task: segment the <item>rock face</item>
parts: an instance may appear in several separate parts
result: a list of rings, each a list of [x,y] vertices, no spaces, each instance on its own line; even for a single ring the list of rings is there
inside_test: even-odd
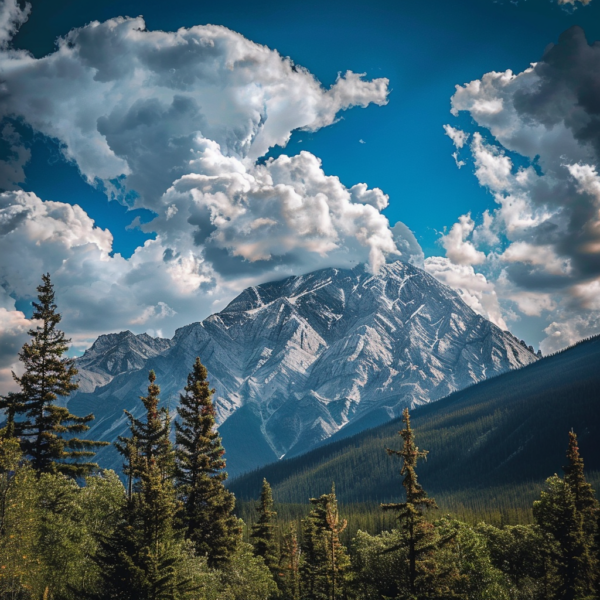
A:
[[[79,370],[79,392],[92,392],[98,387],[106,386],[117,375],[141,369],[149,358],[159,355],[171,346],[171,341],[163,338],[153,338],[147,334],[136,335],[129,331],[116,334],[101,335],[94,343],[77,361],[77,366]]]
[[[488,377],[534,362],[537,357],[514,337],[473,312],[456,293],[421,270],[400,261],[385,266],[374,276],[361,265],[352,270],[328,269],[247,289],[221,312],[178,330],[171,342],[127,333],[101,337],[78,363],[86,387],[69,401],[69,408],[77,414],[92,411],[97,417],[90,437],[112,440],[126,431],[123,408],[140,415],[142,406],[137,397],[145,392],[148,370],[154,369],[162,389],[162,401],[173,410],[196,355],[207,365],[211,384],[216,388],[215,399],[220,429],[227,450],[229,474],[238,474],[275,460],[305,452],[343,428],[351,434],[399,415],[404,407],[430,402]],[[113,449],[103,449],[98,458],[104,466],[117,466]]]

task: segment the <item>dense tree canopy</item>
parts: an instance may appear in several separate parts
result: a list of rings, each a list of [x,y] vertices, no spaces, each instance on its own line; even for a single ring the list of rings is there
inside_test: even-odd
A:
[[[551,476],[533,507],[535,524],[497,527],[483,522],[473,525],[433,510],[437,505],[418,482],[417,467],[427,453],[418,449],[408,410],[403,413],[402,449],[386,451],[401,462],[403,497],[363,515],[348,535],[347,507],[339,507],[335,490],[308,500],[304,518],[290,517],[288,507],[277,514],[270,485],[264,479],[258,505],[253,505],[246,532],[253,545],[242,541],[242,523],[234,516],[234,495],[225,488],[224,449],[216,429],[215,412],[205,367],[196,359],[180,402],[173,446],[171,414],[161,404],[156,374],[150,371],[147,394],[141,398],[142,416],[127,413],[131,433],[116,444],[124,459],[125,486],[113,471],[99,471],[89,461],[95,441],[87,445],[74,435],[85,430],[90,417],[77,418],[55,402],[76,388],[74,364],[63,356],[68,342],[56,326],[60,322],[49,277],[45,276],[35,311],[40,324],[21,353],[26,372],[17,380],[21,390],[2,399],[7,422],[0,432],[0,599],[21,600],[403,600],[591,600],[597,598],[600,581],[600,506],[587,479],[576,433],[569,433],[564,477]],[[395,514],[394,524],[375,517],[386,512]]]

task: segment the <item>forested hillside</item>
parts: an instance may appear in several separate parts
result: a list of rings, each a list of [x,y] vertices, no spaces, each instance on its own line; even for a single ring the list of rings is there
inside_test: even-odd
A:
[[[530,507],[544,480],[559,470],[564,461],[566,435],[572,429],[577,432],[588,472],[600,471],[600,337],[594,337],[562,352],[545,358],[531,365],[472,386],[433,404],[413,410],[413,423],[419,447],[429,450],[428,458],[420,466],[420,478],[425,488],[434,494],[443,507],[488,510],[501,506],[505,510]],[[330,443],[305,455],[273,464],[234,480],[229,486],[239,499],[256,499],[263,477],[272,484],[275,499],[280,502],[303,502],[328,490],[334,480],[338,497],[344,503],[383,502],[399,497],[398,465],[385,453],[385,448],[397,448],[401,441],[397,435],[402,423],[396,420],[357,435]]]
[[[245,523],[234,514],[236,498],[225,486],[225,449],[216,427],[216,413],[206,367],[197,356],[179,400],[176,420],[160,403],[161,390],[155,371],[149,371],[147,394],[141,397],[135,414],[125,411],[129,435],[119,437],[115,447],[123,459],[125,481],[94,463],[96,450],[107,442],[78,439],[77,434],[89,431],[95,415],[77,416],[56,401],[77,389],[75,361],[65,355],[69,341],[57,326],[60,322],[50,276],[44,274],[33,316],[38,323],[19,354],[24,374],[15,378],[20,390],[0,397],[0,408],[8,416],[0,434],[0,598],[31,600],[420,600],[580,600],[596,598],[600,573],[598,521],[600,505],[586,476],[577,434],[552,434],[573,423],[581,432],[595,464],[593,396],[598,388],[591,366],[598,363],[596,339],[544,362],[546,369],[530,369],[496,381],[444,402],[441,409],[419,411],[424,441],[447,444],[450,451],[430,463],[429,476],[433,488],[473,492],[475,475],[488,487],[494,472],[503,486],[533,479],[526,462],[516,470],[520,458],[557,447],[555,467],[563,463],[563,476],[550,476],[532,504],[532,524],[498,527],[492,522],[469,523],[436,510],[446,506],[448,491],[437,500],[417,481],[428,452],[420,448],[408,407],[404,409],[401,424],[338,443],[327,461],[324,447],[297,478],[278,477],[279,490],[309,495],[305,477],[311,473],[318,483],[350,472],[365,499],[367,486],[379,484],[392,501],[381,505],[339,506],[335,486],[300,505],[275,505],[268,480],[261,480],[259,502],[237,507]],[[387,441],[400,478],[392,471],[387,482],[378,460]],[[525,399],[514,399],[503,385],[514,379]],[[342,478],[342,496],[351,497],[347,480]],[[572,384],[560,390],[551,387],[569,379]]]

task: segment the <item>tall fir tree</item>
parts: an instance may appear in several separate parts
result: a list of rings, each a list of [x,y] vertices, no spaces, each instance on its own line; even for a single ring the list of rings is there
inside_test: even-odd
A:
[[[302,522],[302,535],[300,573],[301,600],[327,600],[327,583],[326,579],[327,547],[326,542],[318,525],[317,512],[314,507]]]
[[[262,485],[260,500],[256,508],[258,515],[256,523],[252,526],[251,539],[254,549],[254,554],[263,558],[267,567],[275,574],[278,567],[278,556],[275,531],[276,524],[275,521],[277,513],[273,509],[272,489],[265,478]]]
[[[281,593],[281,597],[285,600],[300,600],[300,550],[296,528],[294,524],[290,524],[282,536],[279,566],[276,580]]]
[[[120,437],[116,447],[125,458],[125,471],[129,477],[128,496],[121,517],[121,522],[112,535],[100,541],[101,548],[97,560],[102,569],[103,585],[97,597],[104,599],[141,600],[175,600],[188,597],[194,590],[194,583],[184,572],[183,565],[190,560],[190,553],[184,539],[184,529],[178,522],[177,515],[180,509],[174,485],[174,453],[169,437],[171,425],[168,410],[159,408],[159,390],[155,374],[152,370],[149,374],[148,395],[141,398],[145,409],[145,417],[139,420],[125,410],[130,422],[131,437]]]
[[[406,501],[401,503],[382,504],[382,509],[397,512],[397,517],[404,535],[408,553],[408,580],[410,597],[416,598],[419,579],[423,579],[431,571],[426,564],[436,544],[434,528],[425,518],[425,512],[430,509],[437,508],[435,500],[430,498],[418,482],[416,470],[418,460],[426,457],[428,452],[419,450],[415,443],[413,431],[411,427],[409,409],[405,408],[403,412],[403,420],[405,427],[399,433],[403,440],[402,450],[387,449],[388,455],[400,457],[403,462],[400,474],[403,478],[402,484],[406,494]]]
[[[188,537],[192,540],[199,555],[207,556],[210,567],[222,566],[234,552],[241,538],[241,527],[234,513],[235,497],[223,486],[227,476],[225,469],[224,449],[216,427],[216,415],[212,400],[214,390],[210,388],[205,367],[197,357],[192,371],[188,376],[185,393],[181,395],[178,410],[179,420],[175,422],[176,434],[176,473],[178,492],[184,506],[184,516]]]
[[[547,480],[545,489],[541,494],[540,500],[535,502],[533,508],[534,518],[540,529],[556,541],[552,554],[558,578],[558,583],[555,597],[564,600],[586,600],[598,597],[599,564],[597,554],[597,534],[599,507],[593,488],[586,480],[584,472],[584,464],[579,452],[576,433],[570,432],[564,480],[556,475]]]
[[[565,483],[568,485],[573,495],[576,509],[583,519],[583,526],[585,534],[591,539],[596,536],[598,519],[600,515],[600,507],[593,488],[591,484],[587,482],[584,472],[584,463],[579,451],[577,436],[572,430],[569,434],[569,442],[567,452],[567,464],[563,467]]]
[[[350,574],[350,559],[346,549],[339,537],[347,525],[347,520],[340,519],[334,485],[331,492],[310,500],[313,507],[304,523],[303,563],[301,568],[302,580],[302,597],[308,600],[340,600],[347,597],[348,585],[348,578]]]
[[[42,275],[42,283],[38,288],[38,302],[33,302],[34,311],[31,319],[41,322],[38,326],[28,332],[32,339],[22,347],[19,358],[25,368],[22,376],[12,375],[21,390],[0,399],[0,408],[6,409],[8,420],[7,433],[19,438],[23,454],[27,457],[38,474],[57,471],[76,477],[86,476],[98,466],[88,460],[95,455],[94,449],[107,443],[81,439],[75,436],[89,430],[89,422],[94,418],[92,413],[82,418],[71,414],[67,408],[56,404],[58,397],[65,397],[78,388],[78,383],[74,381],[77,371],[72,358],[62,357],[67,352],[70,341],[58,327],[61,320],[55,301],[55,292],[49,274]]]

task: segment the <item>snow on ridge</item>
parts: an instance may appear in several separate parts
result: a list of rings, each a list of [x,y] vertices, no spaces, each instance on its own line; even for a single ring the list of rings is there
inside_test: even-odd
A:
[[[126,398],[118,414],[136,404],[138,394],[127,390],[143,388],[149,367],[157,369],[164,398],[173,397],[182,389],[194,356],[199,355],[208,368],[210,384],[216,388],[216,405],[219,423],[232,417],[241,406],[251,405],[260,422],[260,434],[276,456],[299,454],[372,411],[383,419],[401,414],[402,408],[433,401],[484,378],[536,360],[512,335],[494,326],[467,307],[457,294],[412,265],[397,263],[385,265],[377,276],[360,267],[351,270],[330,269],[247,289],[222,312],[177,333],[167,351],[145,360],[132,384],[119,377],[111,381],[94,394]],[[96,414],[106,429],[119,419]],[[110,435],[122,435],[121,425],[113,425]],[[103,403],[94,402],[94,412],[103,411]],[[308,303],[300,300],[314,293]]]

